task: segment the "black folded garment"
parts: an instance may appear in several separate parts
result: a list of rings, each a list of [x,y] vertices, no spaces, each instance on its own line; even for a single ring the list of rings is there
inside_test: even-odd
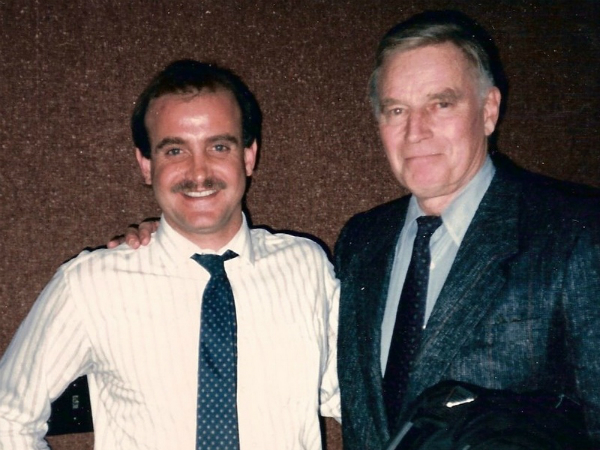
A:
[[[421,393],[412,406],[393,437],[386,446],[387,450],[591,450],[584,425],[583,415],[579,404],[564,396],[540,391],[520,393],[504,390],[492,390],[469,384],[455,381],[443,381]]]

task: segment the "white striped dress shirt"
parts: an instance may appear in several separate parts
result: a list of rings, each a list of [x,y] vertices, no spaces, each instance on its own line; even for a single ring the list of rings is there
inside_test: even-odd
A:
[[[51,402],[79,375],[88,374],[94,421],[95,450],[195,449],[199,326],[202,294],[210,275],[190,257],[203,251],[171,229],[163,219],[159,230],[149,245],[136,251],[127,247],[83,253],[61,267],[37,300],[0,362],[0,449],[22,450],[48,448],[43,440]],[[238,410],[241,450],[321,449],[318,413],[340,419],[339,396],[336,373],[336,339],[339,284],[322,249],[311,240],[249,228],[245,223],[227,247],[240,255],[224,264],[235,296],[238,329]]]

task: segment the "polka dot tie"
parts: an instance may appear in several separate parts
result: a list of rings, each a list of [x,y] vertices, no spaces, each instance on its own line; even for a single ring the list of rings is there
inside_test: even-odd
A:
[[[422,216],[417,218],[418,230],[414,241],[411,259],[400,298],[383,384],[384,395],[389,425],[392,432],[395,427],[402,405],[403,399],[408,382],[411,365],[420,345],[423,327],[429,275],[429,268],[431,259],[429,245],[430,239],[434,232],[442,223],[442,219],[437,216]]]
[[[228,251],[223,255],[203,255],[195,254],[192,258],[209,272],[211,276],[203,295],[201,317],[197,420],[197,450],[239,450],[238,422],[236,398],[237,386],[237,341],[235,305],[232,290],[224,268],[224,261],[236,257],[236,253]]]

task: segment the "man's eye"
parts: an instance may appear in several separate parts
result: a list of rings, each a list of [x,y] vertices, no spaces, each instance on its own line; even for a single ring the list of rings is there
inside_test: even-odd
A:
[[[386,113],[387,116],[398,116],[404,113],[404,108],[398,107],[394,107],[396,108],[390,108]]]
[[[168,155],[174,155],[172,156],[178,155],[181,153],[181,149],[179,148],[171,148],[166,151],[167,156]]]
[[[223,144],[216,144],[214,147],[215,151],[220,152],[228,151],[229,147]]]
[[[449,107],[453,104],[451,102],[447,101],[442,101],[438,103],[439,108],[444,109]]]
[[[382,112],[382,121],[388,125],[400,125],[405,120],[407,112],[406,108],[399,106],[395,106],[397,107],[393,107],[385,108]]]

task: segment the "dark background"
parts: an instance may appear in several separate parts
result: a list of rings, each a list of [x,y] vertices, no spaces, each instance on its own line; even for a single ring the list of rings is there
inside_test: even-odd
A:
[[[366,85],[378,39],[395,23],[426,8],[458,8],[480,21],[497,41],[511,87],[507,112],[499,132],[498,147],[524,167],[562,179],[600,186],[599,119],[600,2],[593,0],[536,1],[294,0],[195,0],[191,1],[109,0],[66,1],[62,0],[0,0],[0,353],[4,351],[22,318],[59,265],[84,247],[100,245],[132,223],[159,213],[151,195],[138,174],[127,124],[135,98],[153,74],[173,59],[188,58],[216,61],[231,68],[245,79],[260,101],[265,116],[261,159],[248,197],[253,223],[314,234],[331,246],[345,220],[353,214],[402,194],[387,167],[366,98]],[[52,437],[55,450],[92,449],[92,434]],[[328,422],[329,449],[340,449],[339,428]]]

